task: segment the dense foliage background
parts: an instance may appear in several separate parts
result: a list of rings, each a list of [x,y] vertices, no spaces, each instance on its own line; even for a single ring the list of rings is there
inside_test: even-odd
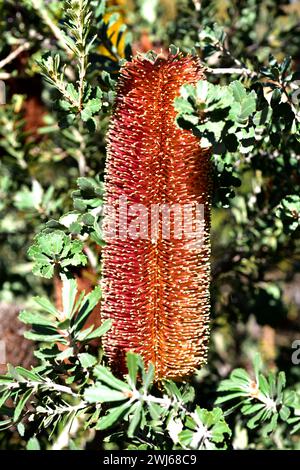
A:
[[[164,448],[211,448],[300,449],[300,358],[297,354],[300,344],[300,246],[299,235],[300,213],[300,69],[300,1],[212,0],[139,0],[93,1],[0,0],[0,78],[6,93],[5,103],[0,106],[0,336],[7,361],[15,366],[35,366],[34,372],[12,366],[1,382],[2,431],[0,435],[0,448]],[[129,376],[123,383],[111,375],[99,350],[99,338],[110,325],[99,323],[102,234],[99,225],[103,192],[103,174],[106,154],[105,139],[114,100],[114,88],[120,66],[132,53],[167,52],[170,45],[172,50],[199,55],[206,69],[208,83],[185,88],[175,104],[178,114],[178,125],[189,129],[213,147],[214,196],[212,222],[211,340],[207,366],[194,376],[190,385],[165,383],[161,390],[151,385],[153,371],[145,371],[139,357],[128,356]],[[78,303],[77,291],[85,290],[88,297]],[[138,368],[143,379],[138,394],[136,388]],[[23,338],[24,324],[33,325]],[[88,317],[88,330],[81,331]]]

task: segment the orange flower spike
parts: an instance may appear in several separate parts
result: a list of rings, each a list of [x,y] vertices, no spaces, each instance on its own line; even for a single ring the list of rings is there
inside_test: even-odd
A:
[[[118,88],[115,111],[109,133],[108,154],[106,173],[106,206],[105,229],[107,244],[103,252],[103,283],[104,297],[101,314],[103,318],[111,318],[114,324],[104,339],[104,347],[113,368],[120,372],[126,372],[125,357],[127,351],[132,350],[141,354],[147,364],[150,360],[155,365],[156,379],[169,378],[177,380],[187,377],[205,362],[207,352],[209,309],[210,248],[209,237],[210,207],[210,163],[209,152],[199,146],[199,141],[191,132],[180,129],[175,122],[176,113],[173,104],[174,98],[179,95],[180,87],[187,83],[194,84],[204,76],[197,58],[168,55],[168,58],[158,57],[152,60],[145,58],[136,58],[122,68]],[[170,236],[166,237],[163,215],[157,215],[157,208],[163,208],[162,204],[179,206],[181,211],[185,204],[200,204],[204,206],[204,217],[202,221],[202,243],[191,249],[191,241],[175,232],[176,214],[170,210]],[[137,227],[137,213],[145,215],[145,209],[149,217]],[[126,202],[126,211],[120,207],[122,197]],[[111,236],[113,224],[116,228],[115,236]],[[126,220],[127,233],[123,228]]]

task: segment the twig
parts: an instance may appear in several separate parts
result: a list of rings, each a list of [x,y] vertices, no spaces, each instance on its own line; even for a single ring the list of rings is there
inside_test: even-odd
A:
[[[41,407],[34,413],[38,414],[57,415],[61,415],[65,413],[77,412],[81,410],[85,409],[91,406],[91,405],[83,401],[77,405],[73,405],[61,406],[53,410],[54,409],[46,409]]]
[[[51,450],[60,450],[68,448],[70,441],[74,435],[75,437],[77,433],[80,428],[80,422],[78,418],[79,417],[75,417],[73,421],[67,425],[64,426],[61,433],[60,433],[51,447]]]
[[[201,0],[193,0],[193,1],[195,8],[196,11],[200,11],[201,9]]]
[[[219,50],[223,55],[229,57],[231,60],[237,67],[215,68],[207,68],[207,72],[215,74],[236,74],[248,76],[253,78],[259,75],[256,72],[249,69],[243,62],[232,55],[231,53],[221,41],[217,40],[214,44]]]
[[[0,61],[0,69],[4,68],[4,67],[15,59],[24,51],[30,48],[31,44],[29,41],[26,41],[10,53],[7,57]]]
[[[86,173],[88,168],[87,167],[87,163],[85,155],[85,142],[84,138],[82,134],[83,130],[83,128],[80,124],[80,130],[74,129],[74,134],[77,139],[79,143],[79,147],[76,153],[77,153],[78,163],[79,172],[80,176],[85,176]]]
[[[0,73],[0,80],[9,80],[7,79],[11,78],[11,74],[4,72],[2,73]]]
[[[40,388],[47,388],[45,389],[51,390],[58,391],[62,393],[66,393],[72,396],[77,397],[78,395],[69,387],[57,384],[48,380],[37,382],[39,381],[30,380],[26,382],[27,387],[35,389]],[[4,385],[9,389],[15,389],[21,386],[19,382],[12,382]]]
[[[217,75],[228,74],[232,74],[245,75],[251,77],[255,77],[259,75],[255,72],[247,68],[211,68],[209,67],[205,70],[209,73],[211,73]]]
[[[86,57],[83,53],[80,58],[79,65],[79,86],[78,91],[79,99],[78,97],[79,106],[79,110],[82,111],[83,105],[83,95],[85,83],[84,81],[86,73]]]
[[[90,264],[93,269],[96,269],[97,265],[97,259],[93,252],[92,251],[88,246],[85,246],[83,250],[87,257]]]
[[[66,43],[64,34],[60,29],[54,22],[49,13],[42,0],[31,0],[33,6],[44,22],[47,25],[62,47],[69,55],[73,55],[72,51]]]
[[[80,8],[78,14],[78,30],[80,50],[79,65],[79,70],[78,91],[78,95],[79,109],[81,112],[83,101],[83,96],[85,84],[84,80],[86,75],[86,52],[84,34],[84,18],[82,18],[83,10],[83,5],[81,1]]]

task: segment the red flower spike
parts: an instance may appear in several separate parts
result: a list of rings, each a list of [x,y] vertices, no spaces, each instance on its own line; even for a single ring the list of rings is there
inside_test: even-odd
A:
[[[145,58],[137,58],[123,66],[119,80],[115,112],[109,132],[108,157],[106,172],[106,213],[105,222],[107,244],[103,253],[103,276],[104,298],[101,311],[102,318],[112,318],[113,326],[104,339],[104,348],[114,370],[122,373],[126,372],[124,359],[127,351],[132,350],[141,354],[147,364],[150,360],[155,365],[156,379],[169,378],[177,380],[187,377],[205,362],[207,350],[209,309],[210,250],[209,233],[210,209],[210,163],[209,152],[199,146],[199,141],[191,132],[180,129],[175,122],[176,113],[173,104],[174,98],[179,95],[180,87],[187,83],[194,84],[204,76],[197,58],[168,55],[168,58],[157,57],[152,61]],[[175,233],[176,216],[171,209],[170,222],[170,238],[163,235],[162,227],[163,221],[162,215],[155,219],[156,208],[164,204],[175,204],[182,209],[183,204],[204,204],[203,237],[201,245],[191,249],[191,241]],[[127,228],[134,226],[133,235],[123,231],[124,213],[120,208],[120,196],[127,202]],[[144,215],[145,208],[150,217],[145,221],[145,217],[137,229],[137,212]],[[111,227],[116,223],[115,237],[111,236]]]

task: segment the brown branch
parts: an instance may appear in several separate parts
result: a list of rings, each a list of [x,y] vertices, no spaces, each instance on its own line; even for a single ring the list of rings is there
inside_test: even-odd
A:
[[[31,43],[27,41],[23,43],[14,50],[5,58],[0,61],[0,69],[4,68],[5,66],[14,60],[24,51],[29,49],[31,45]],[[5,78],[9,78],[5,75],[4,73]]]

